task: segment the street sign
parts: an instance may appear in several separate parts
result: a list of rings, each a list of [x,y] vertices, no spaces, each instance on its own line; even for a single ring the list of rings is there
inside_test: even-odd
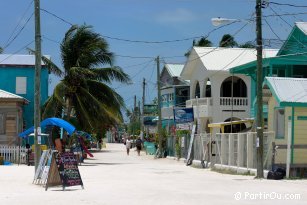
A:
[[[193,108],[174,108],[174,119],[176,124],[180,124],[185,123],[193,122],[194,120]]]

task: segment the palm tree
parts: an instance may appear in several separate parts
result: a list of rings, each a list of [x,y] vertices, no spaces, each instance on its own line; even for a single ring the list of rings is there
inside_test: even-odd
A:
[[[64,118],[74,124],[80,129],[91,132],[96,130],[101,130],[102,124],[107,125],[114,125],[122,120],[121,108],[124,108],[124,99],[113,89],[108,85],[114,80],[124,83],[130,83],[130,77],[119,67],[113,66],[114,56],[108,49],[108,43],[99,34],[92,31],[92,26],[79,26],[74,25],[66,33],[61,45],[62,72],[52,61],[46,58],[42,59],[50,70],[52,70],[58,75],[62,76],[63,80],[55,87],[53,95],[46,102],[43,109],[42,118],[54,116],[61,116],[62,110],[66,110]],[[97,68],[101,65],[107,65],[110,67],[104,68]]]
[[[248,41],[244,43],[239,45],[240,48],[256,48],[256,47],[255,43],[251,41]]]
[[[223,36],[220,42],[219,41],[219,46],[222,47],[234,47],[238,46],[237,42],[235,41],[233,36],[229,34],[227,34],[223,35]]]
[[[200,38],[197,42],[194,40],[193,39],[193,44],[192,44],[193,46],[206,47],[210,47],[212,46],[212,42],[205,37]],[[190,55],[191,49],[187,51],[184,55],[187,57]]]
[[[212,46],[212,42],[206,38],[204,37],[202,37],[195,45],[195,46],[204,47],[211,47]]]
[[[1,46],[0,49],[0,55],[3,51],[3,48]]]

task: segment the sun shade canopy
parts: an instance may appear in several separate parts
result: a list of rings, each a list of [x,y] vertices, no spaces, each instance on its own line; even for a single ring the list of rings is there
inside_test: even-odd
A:
[[[70,135],[72,135],[76,129],[75,127],[66,121],[62,119],[58,118],[48,118],[44,120],[40,123],[41,128],[45,128],[47,126],[57,126],[62,128],[66,130],[69,134]],[[32,127],[23,132],[19,134],[19,137],[25,138],[26,137],[32,133],[34,132],[34,126],[32,126]]]

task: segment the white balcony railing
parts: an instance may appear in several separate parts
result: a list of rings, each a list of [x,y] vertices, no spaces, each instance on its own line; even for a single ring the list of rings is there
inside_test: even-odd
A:
[[[186,103],[186,107],[198,106],[203,105],[212,105],[212,98],[197,98],[199,99],[195,99],[187,100]]]
[[[223,106],[232,106],[230,105],[239,106],[248,106],[248,98],[238,97],[220,97],[220,105]]]

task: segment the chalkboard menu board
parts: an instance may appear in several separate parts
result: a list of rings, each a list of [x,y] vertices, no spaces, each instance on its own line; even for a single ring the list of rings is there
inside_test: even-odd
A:
[[[79,174],[78,164],[77,160],[73,152],[63,152],[65,153],[60,153],[56,155],[55,160],[59,173],[62,182],[63,188],[70,186],[74,186],[81,185],[83,189],[83,184],[80,173]]]

